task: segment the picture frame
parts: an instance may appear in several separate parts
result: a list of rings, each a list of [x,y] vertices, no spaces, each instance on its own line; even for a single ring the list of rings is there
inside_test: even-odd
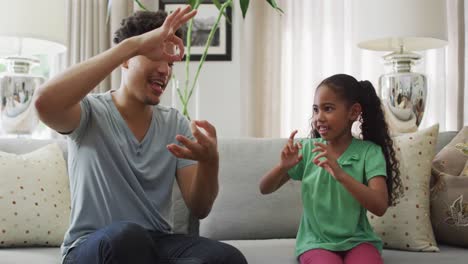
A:
[[[204,51],[206,41],[211,30],[212,26],[215,22],[219,12],[218,8],[211,1],[203,0],[199,7],[197,15],[195,17],[192,32],[192,44],[190,52],[190,61],[199,61]],[[216,32],[210,47],[209,47],[206,61],[230,61],[232,58],[232,26],[223,15],[220,21]],[[170,13],[179,7],[183,7],[187,5],[187,0],[159,0],[159,9]],[[226,7],[226,15],[232,22],[232,12],[231,7]],[[186,38],[183,38],[184,44],[186,46]],[[225,2],[221,0],[220,3]]]

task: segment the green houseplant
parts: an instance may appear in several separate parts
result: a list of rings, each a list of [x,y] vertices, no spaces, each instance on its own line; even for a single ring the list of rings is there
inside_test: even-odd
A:
[[[181,109],[184,116],[186,116],[190,121],[190,115],[188,109],[188,104],[195,88],[202,68],[207,56],[209,48],[212,42],[220,21],[223,16],[225,16],[229,24],[230,22],[225,12],[228,7],[232,7],[235,0],[213,0],[211,1],[207,1],[215,5],[219,11],[218,15],[211,29],[205,44],[204,50],[195,73],[193,80],[190,79],[190,69],[191,47],[193,24],[193,19],[189,22],[186,34],[185,72],[185,81],[182,89],[177,88],[177,93],[183,109]],[[241,9],[243,18],[245,18],[249,6],[250,0],[239,0],[239,4]],[[198,9],[201,4],[207,2],[202,0],[187,0],[187,3],[194,9]],[[276,0],[265,0],[270,6],[281,13],[283,12],[278,5]],[[133,0],[144,10],[149,10],[138,0]]]

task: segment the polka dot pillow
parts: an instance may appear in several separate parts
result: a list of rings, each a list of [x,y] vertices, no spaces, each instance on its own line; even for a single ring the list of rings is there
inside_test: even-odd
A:
[[[0,247],[52,246],[58,246],[62,243],[64,234],[69,225],[70,205],[70,195],[66,165],[60,147],[54,143],[27,154],[21,155],[0,152]]]
[[[431,127],[414,133],[403,134],[399,136],[393,137],[397,157],[399,161],[400,176],[403,184],[404,194],[399,203],[394,207],[389,207],[384,216],[378,217],[369,212],[368,215],[369,220],[375,231],[383,240],[385,248],[389,248],[413,251],[439,251],[435,240],[430,217],[430,189],[429,185],[430,181],[432,160],[435,154],[435,148],[438,132],[438,124]]]

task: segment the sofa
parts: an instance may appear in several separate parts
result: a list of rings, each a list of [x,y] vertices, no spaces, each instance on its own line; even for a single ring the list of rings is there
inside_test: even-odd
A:
[[[258,189],[259,178],[278,161],[280,152],[287,139],[255,139],[251,138],[237,139],[220,138],[219,142],[220,164],[220,191],[217,199],[209,216],[200,221],[191,216],[184,204],[177,186],[173,187],[173,225],[175,233],[187,233],[204,236],[223,241],[236,247],[245,255],[249,263],[297,263],[294,253],[295,243],[295,236],[301,215],[300,182],[290,181],[275,193],[268,195],[261,195]],[[440,252],[436,253],[424,253],[384,249],[383,256],[385,263],[466,263],[468,258],[468,249],[439,244]],[[15,263],[61,263],[60,249],[56,247],[32,247],[28,248],[0,248],[0,263],[4,264]],[[0,139],[0,151],[21,154],[29,152],[51,143],[57,143],[63,151],[63,156],[67,157],[67,145],[65,140],[37,140],[16,138],[18,139]],[[452,132],[441,132],[437,144],[437,151],[447,144],[456,133]]]

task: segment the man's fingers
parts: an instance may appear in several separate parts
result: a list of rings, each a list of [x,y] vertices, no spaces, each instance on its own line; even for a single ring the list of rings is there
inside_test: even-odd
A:
[[[163,51],[163,53],[161,55],[161,60],[167,61],[169,62],[180,61],[181,59],[180,55],[178,55],[170,54],[165,51]]]
[[[165,21],[164,21],[163,25],[166,26],[172,27],[173,24],[176,19],[178,14],[179,14],[180,10],[180,7],[178,8],[166,17]]]
[[[167,149],[175,156],[179,158],[192,159],[193,159],[193,155],[191,151],[186,148],[184,148],[175,144],[171,144],[167,146]]]
[[[201,127],[207,132],[209,136],[214,137],[216,138],[217,136],[216,130],[214,126],[206,120],[196,120],[194,121],[197,126]]]
[[[176,141],[177,140],[182,144],[188,149],[193,152],[199,151],[199,147],[197,143],[193,141],[184,136],[178,135],[176,137]]]
[[[182,17],[177,21],[179,22],[178,27],[180,27],[184,24],[186,23],[191,19],[197,14],[197,10],[193,10],[187,13],[183,12],[181,13],[183,14]],[[184,10],[186,9],[190,10],[192,8],[189,6],[184,9]]]
[[[178,56],[180,61],[183,58],[184,54],[184,47],[183,40],[178,37],[175,35],[171,35],[166,39],[169,41],[173,43],[178,48],[179,52],[179,54],[173,54],[174,56]]]

